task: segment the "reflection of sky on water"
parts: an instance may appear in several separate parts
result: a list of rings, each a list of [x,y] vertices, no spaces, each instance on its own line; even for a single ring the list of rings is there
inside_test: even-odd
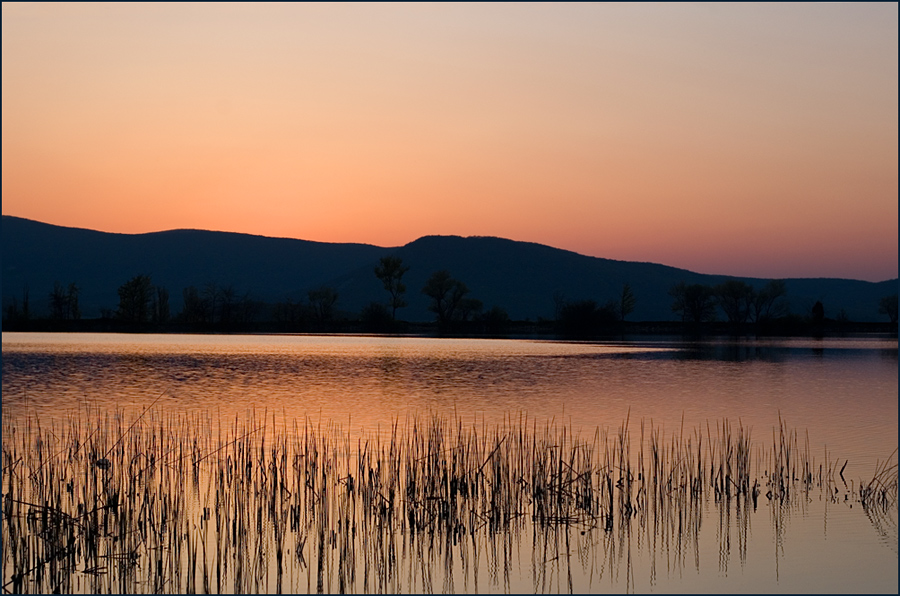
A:
[[[274,413],[280,424],[297,419],[332,421],[360,437],[379,429],[383,438],[396,420],[402,425],[412,417],[426,418],[432,413],[487,425],[523,414],[540,428],[552,418],[589,437],[598,425],[614,435],[627,416],[633,439],[639,437],[641,422],[661,427],[666,437],[700,428],[724,419],[751,428],[754,441],[769,445],[779,415],[808,442],[815,461],[848,459],[846,476],[856,483],[897,447],[897,341],[809,340],[680,343],[667,340],[596,344],[535,341],[444,340],[405,338],[178,336],[52,336],[5,334],[3,338],[3,417],[8,420],[21,414],[38,415],[42,422],[88,406],[140,411],[166,391],[156,404],[160,412],[208,412],[232,421],[250,411]],[[761,499],[759,511],[741,517],[732,507],[725,517],[708,507],[697,539],[666,543],[650,526],[617,536],[574,531],[555,537],[544,575],[532,576],[528,563],[532,542],[548,540],[526,532],[515,539],[511,590],[567,590],[570,570],[575,592],[605,589],[645,591],[854,591],[867,584],[875,591],[896,582],[897,515],[870,521],[860,507],[832,503],[813,492],[808,499],[799,495],[786,512]],[[500,560],[493,560],[488,543],[482,551],[480,590],[504,590],[484,569],[503,564],[503,540],[499,541]],[[457,590],[474,585],[460,575],[453,584]],[[858,576],[874,583],[859,584]]]
[[[596,426],[616,428],[625,420],[650,420],[670,433],[699,426],[725,418],[752,428],[754,437],[767,438],[780,415],[790,426],[809,431],[811,446],[850,460],[851,473],[861,474],[897,447],[897,340],[808,339],[684,342],[661,339],[652,341],[589,343],[516,340],[442,340],[427,338],[295,336],[154,336],[3,334],[3,415],[18,414],[23,407],[46,418],[91,404],[107,408],[143,408],[165,390],[158,406],[173,411],[209,410],[231,417],[254,410],[274,412],[278,419],[308,418],[340,421],[358,433],[389,428],[397,418],[434,413],[470,420],[502,421],[505,416],[523,413],[540,425],[547,420],[566,421],[591,433]]]

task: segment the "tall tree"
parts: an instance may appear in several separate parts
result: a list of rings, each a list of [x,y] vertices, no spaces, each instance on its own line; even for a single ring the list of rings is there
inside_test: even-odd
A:
[[[406,286],[401,281],[404,274],[409,270],[409,266],[403,266],[401,258],[393,256],[387,256],[381,258],[379,263],[374,270],[376,277],[381,280],[385,288],[390,294],[391,298],[389,304],[392,314],[391,316],[392,320],[396,320],[396,309],[407,306],[407,302],[402,298],[406,290]]]
[[[79,289],[75,283],[71,282],[68,287],[67,292],[67,316],[73,320],[77,320],[81,318],[78,297],[79,293]]]
[[[208,315],[209,306],[206,301],[202,298],[198,289],[194,286],[189,286],[184,288],[182,293],[183,299],[183,308],[180,317],[183,322],[189,324],[198,324],[206,322]]]
[[[564,293],[560,290],[556,290],[552,297],[554,305],[554,315],[556,322],[560,321],[561,317],[562,309],[567,305],[567,300]]]
[[[165,287],[157,286],[151,302],[151,318],[154,323],[161,324],[165,324],[170,319],[169,292]]]
[[[223,326],[227,326],[233,323],[237,314],[237,304],[238,300],[233,285],[229,284],[220,288],[218,292],[219,302],[218,323]]]
[[[256,312],[258,308],[258,304],[253,300],[249,290],[237,301],[235,308],[236,316],[236,322],[242,324],[247,324],[253,321]]]
[[[737,326],[744,324],[748,320],[755,297],[755,293],[752,287],[743,281],[731,279],[717,285],[714,289],[716,299],[732,325]]]
[[[483,307],[483,303],[481,300],[473,298],[464,298],[459,301],[458,307],[459,317],[462,322],[467,322],[470,316],[474,317],[482,311]]]
[[[56,281],[52,290],[49,295],[50,309],[50,316],[53,321],[63,321],[67,320],[68,304],[68,298],[67,293],[63,286],[60,282]]]
[[[634,310],[636,303],[636,299],[629,284],[625,283],[622,291],[619,308],[619,312],[622,322],[624,322],[626,316]]]
[[[311,308],[317,321],[322,324],[330,322],[334,315],[334,307],[338,299],[338,294],[336,290],[328,286],[321,286],[320,288],[308,291],[308,296]]]
[[[880,299],[878,312],[888,316],[891,324],[896,323],[898,318],[898,294],[891,294],[893,295],[886,296]]]
[[[687,284],[682,281],[670,288],[669,293],[673,298],[672,311],[681,314],[683,322],[699,323],[714,319],[715,313],[714,291],[708,286],[700,284]]]
[[[205,284],[201,296],[206,307],[205,311],[207,323],[211,324],[215,323],[220,312],[220,293],[218,285],[214,281],[210,281]]]
[[[784,315],[787,309],[786,301],[784,299],[787,293],[786,288],[786,284],[784,280],[771,280],[755,294],[752,305],[752,310],[755,323],[759,324],[764,323],[769,320]]]
[[[29,288],[27,283],[26,283],[23,290],[23,296],[22,319],[24,321],[28,321],[30,317],[29,302]]]
[[[673,302],[671,308],[674,313],[680,314],[682,322],[686,322],[687,318],[687,315],[685,303],[685,296],[687,284],[682,281],[675,284],[669,289],[668,294],[673,298]]]
[[[117,313],[117,317],[124,322],[132,324],[146,323],[149,317],[152,292],[151,278],[146,275],[137,275],[118,288],[119,300],[119,305]]]
[[[422,293],[430,297],[432,302],[428,309],[436,314],[440,325],[444,327],[449,325],[453,318],[461,301],[469,291],[467,287],[463,282],[453,279],[447,270],[441,270],[433,273],[422,289]]]

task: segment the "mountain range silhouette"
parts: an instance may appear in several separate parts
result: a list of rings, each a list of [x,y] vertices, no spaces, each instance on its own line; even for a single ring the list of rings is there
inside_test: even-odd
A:
[[[702,274],[660,264],[603,259],[539,244],[492,237],[426,236],[399,247],[382,247],[366,244],[328,243],[225,232],[183,229],[141,234],[121,234],[58,226],[6,215],[2,217],[2,290],[4,306],[13,299],[20,301],[27,284],[33,312],[45,312],[54,282],[78,284],[82,317],[98,318],[102,309],[116,310],[119,286],[138,274],[151,275],[153,284],[168,288],[173,315],[181,311],[183,287],[202,287],[209,282],[233,287],[237,294],[272,303],[289,299],[306,301],[307,291],[327,284],[339,293],[337,309],[355,314],[371,302],[386,302],[387,294],[372,270],[382,256],[397,255],[410,269],[403,279],[409,306],[397,311],[398,318],[410,321],[430,321],[435,317],[427,308],[430,300],[420,292],[430,274],[444,268],[468,286],[471,297],[481,300],[486,310],[499,305],[515,320],[553,319],[555,312],[554,295],[571,300],[591,299],[601,303],[619,298],[624,284],[629,283],[637,300],[629,321],[676,321],[668,291],[677,282],[714,285],[728,279],[739,279],[759,288],[769,280],[765,279]],[[828,317],[835,317],[842,309],[851,321],[880,321],[878,299],[897,292],[898,279],[880,282],[827,278],[786,278],[787,296],[792,313],[807,315],[815,301],[823,302]]]

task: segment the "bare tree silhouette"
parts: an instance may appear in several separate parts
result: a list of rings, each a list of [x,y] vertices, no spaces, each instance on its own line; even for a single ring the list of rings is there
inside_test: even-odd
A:
[[[636,299],[629,284],[625,282],[621,295],[619,307],[619,312],[622,322],[624,322],[626,316],[634,310],[636,303]]]
[[[79,319],[81,315],[78,303],[78,298],[79,290],[77,286],[74,282],[69,284],[67,288],[58,282],[54,282],[54,287],[49,296],[50,304],[50,319],[59,322]]]
[[[462,300],[469,291],[467,287],[463,282],[453,279],[447,270],[441,270],[434,273],[428,280],[421,291],[432,299],[429,309],[437,315],[439,324],[443,327],[449,326]]]
[[[719,306],[721,307],[732,326],[737,327],[746,323],[750,316],[755,294],[753,287],[743,281],[735,280],[727,280],[713,289]]]
[[[687,284],[682,281],[670,288],[669,293],[673,298],[672,311],[681,314],[683,322],[700,323],[714,319],[716,308],[713,289],[708,286],[700,284]]]
[[[124,322],[131,324],[141,324],[147,322],[149,317],[152,288],[150,275],[137,275],[126,282],[118,288],[119,305],[116,317]]]
[[[891,324],[897,323],[898,315],[898,294],[891,294],[893,295],[886,296],[880,299],[879,304],[879,314],[883,314],[888,316]]]
[[[784,315],[787,309],[786,301],[783,299],[787,295],[785,280],[771,280],[756,293],[753,299],[752,306],[752,310],[755,323],[760,324],[764,323],[770,320]]]
[[[334,307],[338,299],[338,294],[336,290],[328,286],[323,286],[308,292],[308,298],[316,320],[321,324],[327,324],[333,319],[334,313]]]
[[[151,318],[154,323],[159,324],[163,324],[167,323],[170,317],[169,296],[169,292],[165,287],[157,286],[152,299],[151,312]]]
[[[409,266],[403,266],[401,258],[393,256],[381,257],[379,265],[374,268],[375,275],[382,281],[385,289],[390,293],[391,299],[389,303],[391,310],[391,319],[396,321],[396,309],[407,306],[407,302],[402,298],[406,290],[406,286],[401,281],[404,274],[409,270]]]

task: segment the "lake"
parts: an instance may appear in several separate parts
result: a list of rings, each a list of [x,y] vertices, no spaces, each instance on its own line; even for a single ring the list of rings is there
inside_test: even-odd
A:
[[[639,338],[615,343],[362,336],[229,336],[3,333],[4,494],[17,493],[4,508],[4,583],[26,570],[16,585],[26,592],[61,585],[65,591],[336,591],[897,592],[896,464],[898,428],[898,343],[893,337],[682,341],[674,338]],[[83,536],[83,511],[106,498],[96,525],[120,523],[120,530]],[[715,489],[716,462],[746,466],[744,489],[731,479]],[[887,481],[886,507],[873,506],[862,490],[878,474]],[[18,539],[43,567],[32,571],[10,551]],[[38,514],[70,520],[29,537]],[[221,471],[238,462],[254,462],[241,484]],[[127,497],[142,505],[132,530],[119,502]],[[71,545],[59,556],[48,545],[64,525]],[[180,513],[162,525],[152,511],[171,507]],[[788,487],[772,475],[788,460]],[[465,481],[481,496],[457,497]],[[172,529],[146,535],[149,522]],[[233,529],[249,527],[249,544]],[[432,488],[423,481],[432,473],[441,477]],[[111,461],[109,470],[97,465],[100,454]],[[118,550],[129,543],[128,566]],[[29,501],[40,493],[53,505]]]

